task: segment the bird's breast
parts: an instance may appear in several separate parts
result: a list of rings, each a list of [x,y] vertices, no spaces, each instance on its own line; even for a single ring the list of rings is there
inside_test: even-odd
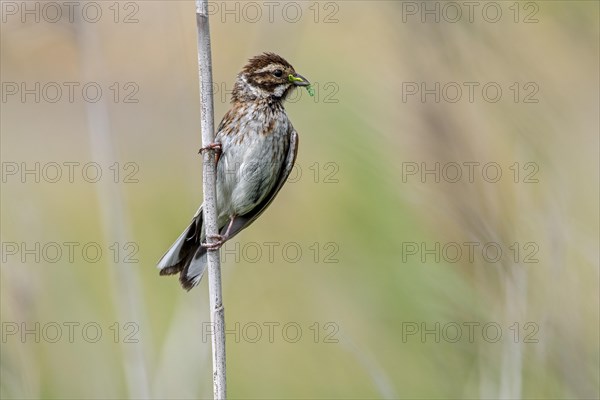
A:
[[[219,213],[223,218],[232,215],[243,215],[248,212],[265,198],[277,181],[289,147],[289,141],[290,123],[285,112],[277,113],[255,110],[247,110],[238,120],[230,133],[221,137],[222,153],[219,162],[217,180],[217,198]]]

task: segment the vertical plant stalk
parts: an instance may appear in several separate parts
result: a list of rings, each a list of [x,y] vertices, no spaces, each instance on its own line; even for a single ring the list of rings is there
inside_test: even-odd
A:
[[[213,328],[212,343],[213,378],[214,399],[222,400],[226,398],[226,367],[224,309],[222,301],[220,255],[218,250],[210,250],[207,253],[211,324]],[[198,36],[198,54],[200,93],[202,148],[214,143],[214,118],[212,88],[212,65],[207,0],[196,0],[196,16]],[[218,234],[216,207],[216,159],[214,151],[203,151],[203,192],[204,196],[203,209],[203,216],[207,241],[208,242]]]

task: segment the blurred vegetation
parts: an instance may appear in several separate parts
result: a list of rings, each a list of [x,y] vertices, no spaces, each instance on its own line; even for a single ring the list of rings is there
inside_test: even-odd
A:
[[[247,58],[263,51],[277,51],[317,86],[315,99],[303,93],[286,108],[300,136],[297,182],[290,182],[259,221],[235,239],[223,251],[224,297],[228,329],[228,386],[230,398],[599,398],[598,171],[599,6],[597,2],[538,2],[537,23],[521,22],[532,11],[520,2],[520,22],[515,24],[509,2],[500,2],[505,16],[497,24],[484,21],[478,8],[473,21],[421,23],[419,16],[406,15],[406,2],[344,2],[299,3],[304,16],[295,24],[276,13],[271,24],[262,5],[263,19],[254,23],[216,9],[211,21],[217,121],[227,110],[233,79]],[[102,3],[105,17],[97,23],[39,22],[10,17],[1,26],[1,82],[98,82],[104,90],[115,159],[102,167],[103,178],[92,184],[75,175],[75,182],[25,182],[10,175],[1,185],[2,243],[96,242],[105,250],[99,262],[87,262],[77,253],[74,261],[45,262],[3,253],[1,273],[1,398],[127,398],[132,393],[127,380],[129,345],[142,347],[151,398],[208,398],[212,396],[210,342],[202,333],[209,318],[206,279],[190,293],[183,292],[175,279],[159,278],[154,264],[185,227],[201,200],[201,170],[195,18],[193,1],[137,2],[136,24],[114,23],[108,3]],[[1,154],[3,163],[95,162],[88,121],[85,101],[22,102],[16,97],[1,103]],[[498,243],[505,251],[498,262],[473,261],[435,262],[434,257],[407,256],[406,243],[444,244],[465,242]],[[476,175],[474,181],[442,182],[406,175],[407,162],[430,168],[436,163],[499,163],[503,179],[493,184]],[[126,215],[120,223],[129,227],[127,240],[140,246],[133,263],[123,263],[124,246],[115,264],[105,213],[101,187],[123,199]],[[465,91],[457,103],[413,96],[403,101],[407,82],[457,82]],[[62,326],[63,337],[55,343],[6,333],[22,321],[29,329],[55,322]],[[460,325],[464,336],[455,343],[430,335],[406,335],[408,328],[424,324],[429,328]],[[131,307],[115,294],[130,286],[117,271],[129,268],[140,287],[134,318],[121,319]],[[138,88],[137,103],[113,102],[109,85],[134,81]],[[112,182],[111,162],[136,163],[138,183]],[[527,162],[536,163],[538,183],[514,182],[511,166],[518,162],[522,173]],[[503,88],[503,98],[494,104],[483,99],[480,86],[493,81]],[[100,325],[103,335],[95,344],[83,339],[80,328],[89,322]],[[503,329],[500,341],[483,340],[480,327],[493,322]],[[537,84],[536,103],[522,103],[527,81]],[[295,344],[281,332],[288,322],[303,331]],[[480,82],[474,102],[468,102],[464,82]],[[282,247],[291,243],[303,253],[294,263]],[[530,242],[537,246],[536,263],[523,262]],[[134,322],[136,343],[126,343],[126,322]],[[72,343],[67,340],[65,322],[79,323]],[[465,321],[480,324],[470,342]],[[98,43],[85,42],[82,30],[95,33]],[[522,91],[515,103],[510,86],[517,82]],[[511,327],[517,322],[520,336],[516,344]],[[536,326],[535,343],[523,340]],[[262,336],[253,344],[256,324],[262,328]],[[280,243],[269,260],[269,242]],[[507,249],[518,241],[520,257]],[[275,323],[272,343],[266,323]],[[256,244],[263,253],[255,262]]]

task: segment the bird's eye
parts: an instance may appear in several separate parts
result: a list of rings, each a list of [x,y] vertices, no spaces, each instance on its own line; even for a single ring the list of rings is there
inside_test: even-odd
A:
[[[276,77],[282,77],[283,73],[283,71],[279,69],[278,69],[274,71],[273,74]]]

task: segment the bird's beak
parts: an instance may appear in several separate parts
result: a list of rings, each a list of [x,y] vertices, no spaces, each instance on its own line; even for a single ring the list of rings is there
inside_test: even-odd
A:
[[[310,84],[310,82],[305,78],[299,74],[296,73],[295,75],[290,75],[289,78],[290,82],[297,86],[309,86]]]

